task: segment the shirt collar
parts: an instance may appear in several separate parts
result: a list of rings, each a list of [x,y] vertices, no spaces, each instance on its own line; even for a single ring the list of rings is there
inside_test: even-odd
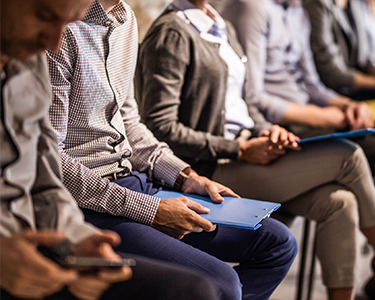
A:
[[[23,61],[18,59],[12,58],[10,58],[6,65],[5,70],[2,70],[2,73],[8,78],[27,70],[37,71],[37,66],[39,57],[37,57],[43,54],[39,54],[27,60]]]
[[[212,18],[207,15],[200,9],[193,5],[190,1],[186,0],[174,0],[170,7],[174,10],[178,12],[181,17],[182,13],[188,22],[189,21],[200,33],[208,33],[208,32],[216,21],[216,24],[221,28],[226,28],[225,22],[219,14],[213,7],[206,3],[206,7],[213,18]]]
[[[285,7],[286,8],[290,7],[291,6],[300,5],[301,3],[301,1],[299,0],[273,0],[277,3]]]
[[[127,18],[127,14],[125,6],[122,0],[114,7],[107,14],[100,3],[99,0],[95,0],[88,10],[82,21],[94,21],[101,25],[108,25],[112,24],[116,27],[126,22]]]

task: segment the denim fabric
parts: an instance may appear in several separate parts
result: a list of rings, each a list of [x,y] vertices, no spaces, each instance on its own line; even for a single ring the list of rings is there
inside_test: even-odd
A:
[[[220,292],[220,299],[229,300],[249,299],[253,300],[268,299],[272,293],[287,273],[297,251],[296,240],[284,225],[273,219],[265,219],[261,228],[255,231],[220,226],[213,232],[192,233],[186,236],[180,241],[169,236],[154,228],[128,219],[83,209],[87,220],[100,228],[114,230],[120,235],[123,242],[116,250],[144,256],[185,266],[203,273],[213,280]],[[232,262],[239,263],[236,267],[232,268],[226,262]],[[116,182],[119,184],[130,181],[120,179]],[[144,186],[140,191],[145,190]]]

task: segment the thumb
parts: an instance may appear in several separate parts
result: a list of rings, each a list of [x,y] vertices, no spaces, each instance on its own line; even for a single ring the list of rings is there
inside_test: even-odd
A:
[[[118,245],[121,241],[121,239],[119,235],[115,232],[108,230],[104,230],[99,234],[94,234],[90,236],[90,238],[92,241],[94,243],[98,245],[103,243],[107,243],[113,246],[114,246]]]
[[[259,136],[266,137],[270,135],[271,133],[271,131],[267,129],[262,131],[261,132],[259,135]]]

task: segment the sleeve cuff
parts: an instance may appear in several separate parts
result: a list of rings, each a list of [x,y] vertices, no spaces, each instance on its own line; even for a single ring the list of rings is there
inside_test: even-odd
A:
[[[161,159],[157,163],[155,166],[154,173],[153,175],[155,179],[163,182],[170,187],[173,187],[176,180],[180,172],[186,168],[191,166],[174,155],[169,153],[165,153]]]
[[[150,226],[156,214],[159,205],[160,199],[151,195],[141,193],[126,189],[126,209],[118,214],[123,217],[129,218],[137,222],[142,223]]]

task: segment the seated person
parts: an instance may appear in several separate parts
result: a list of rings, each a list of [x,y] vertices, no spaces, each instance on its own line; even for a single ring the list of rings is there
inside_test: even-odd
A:
[[[327,86],[341,93],[360,99],[375,99],[375,47],[373,39],[375,38],[375,17],[371,12],[367,2],[363,0],[306,0],[304,4],[310,18],[311,28],[311,48],[313,52],[316,67],[322,81]]]
[[[267,299],[287,273],[296,253],[296,241],[286,226],[272,219],[265,220],[262,227],[255,231],[219,226],[215,229],[214,225],[196,213],[208,213],[206,208],[184,197],[162,200],[153,196],[159,189],[158,184],[186,192],[210,195],[214,202],[222,202],[222,195],[237,196],[230,189],[197,174],[184,162],[174,155],[167,145],[158,141],[140,120],[136,103],[133,94],[133,82],[138,46],[136,19],[132,10],[125,2],[117,0],[95,0],[82,21],[71,23],[64,34],[59,53],[48,52],[49,67],[53,93],[53,101],[50,111],[50,118],[57,134],[63,170],[63,182],[85,213],[86,220],[103,229],[111,229],[119,233],[124,242],[116,248],[120,250],[178,264],[199,271],[212,279],[219,290],[221,299],[233,300],[246,299]],[[239,262],[238,266],[233,268],[225,262]]]
[[[119,256],[112,249],[119,241],[118,235],[113,232],[100,230],[85,222],[82,214],[74,200],[64,187],[61,181],[60,164],[56,140],[49,122],[47,113],[51,100],[51,94],[45,55],[40,53],[45,48],[58,49],[62,31],[68,22],[79,18],[86,10],[91,0],[2,0],[1,5],[1,78],[0,167],[0,296],[1,300],[30,299],[62,299],[66,300],[79,299],[154,299],[157,294],[159,299],[179,300],[181,295],[186,295],[183,299],[218,300],[217,291],[212,282],[202,275],[188,269],[137,257],[135,268],[125,267],[111,271],[103,269],[96,274],[86,275],[78,273],[74,270],[64,269],[37,250],[36,246],[56,246],[65,239],[74,245],[74,255],[118,260]],[[66,246],[66,255],[70,249]]]
[[[346,139],[306,144],[298,152],[295,145],[296,137],[284,129],[266,122],[261,114],[247,102],[245,78],[246,68],[243,52],[236,38],[233,26],[225,22],[206,0],[175,0],[154,23],[140,46],[138,65],[135,80],[136,94],[142,119],[160,140],[167,142],[176,155],[191,163],[191,166],[215,180],[230,187],[244,197],[281,202],[283,208],[295,215],[300,215],[317,221],[317,254],[322,265],[324,282],[329,287],[330,299],[349,300],[353,292],[356,249],[356,228],[360,227],[372,245],[375,245],[375,191],[367,161],[361,148]],[[251,129],[252,137],[246,141],[242,128]]]
[[[249,0],[242,1],[236,0],[228,0],[223,10],[223,17],[232,22],[237,31],[239,40],[244,49],[248,59],[247,63],[249,78],[247,87],[250,102],[259,108],[270,122],[287,126],[293,132],[302,138],[344,130],[351,130],[374,127],[374,122],[368,105],[363,102],[353,101],[325,87],[320,80],[315,68],[309,43],[310,26],[305,13],[299,1],[267,0],[263,1]],[[375,177],[375,135],[355,139],[362,147],[370,163],[373,173]]]

